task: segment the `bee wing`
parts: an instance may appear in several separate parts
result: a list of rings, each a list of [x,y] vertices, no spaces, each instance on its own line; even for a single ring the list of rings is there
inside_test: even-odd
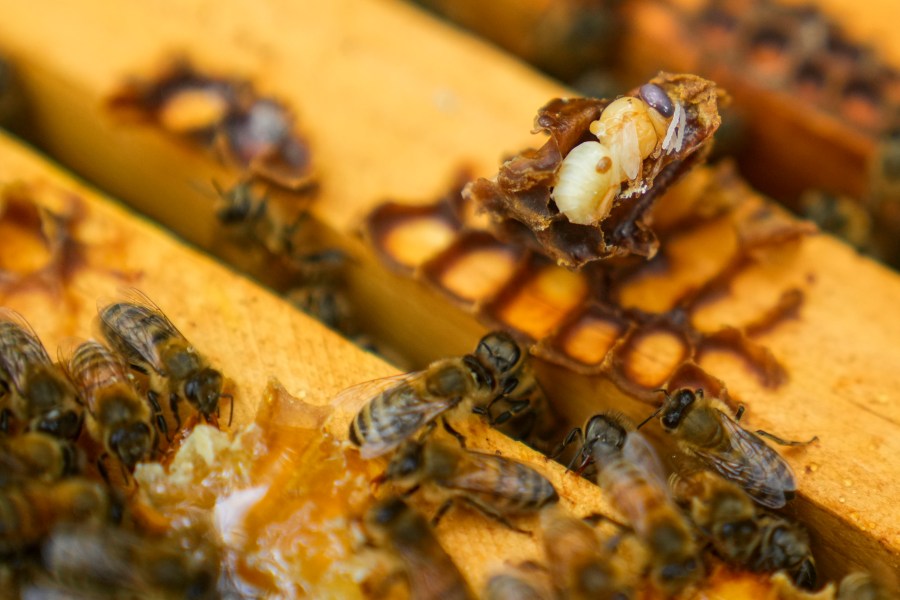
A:
[[[630,181],[636,179],[639,173],[642,161],[641,157],[638,134],[636,125],[633,119],[627,119],[622,125],[621,129],[614,143],[618,145],[619,150],[620,166],[622,170]]]
[[[98,314],[101,321],[120,338],[117,342],[113,340],[108,340],[114,345],[128,348],[133,351],[128,353],[127,358],[130,362],[140,362],[148,364],[161,374],[164,370],[157,348],[157,338],[160,331],[164,331],[171,337],[186,339],[182,334],[155,303],[142,292],[135,288],[125,288],[120,291],[119,299],[111,300],[104,300],[98,301]],[[125,325],[115,319],[115,315],[104,310],[108,307],[118,303],[126,303],[134,305],[142,312],[147,320],[153,322],[154,327],[148,327],[137,324],[127,327],[127,332],[123,331]]]
[[[59,364],[69,379],[76,387],[80,395],[90,394],[94,390],[107,386],[111,383],[122,382],[130,384],[128,376],[128,367],[123,363],[122,359],[103,344],[93,339],[87,340],[76,338],[69,338],[63,342],[58,351]],[[79,360],[80,364],[76,364],[76,352]],[[89,398],[83,398],[87,402]]]
[[[451,489],[475,492],[489,492],[495,489],[497,483],[508,470],[512,461],[499,456],[474,452],[467,452],[463,451],[457,464],[455,473],[451,479],[442,482],[442,486]]]
[[[411,597],[448,600],[464,600],[471,598],[466,585],[456,566],[440,545],[437,540],[432,538],[429,531],[429,540],[425,543],[420,543],[416,549],[406,549],[402,554],[407,566],[406,571],[409,581]]]
[[[416,375],[418,372],[400,373],[355,384],[339,392],[332,400],[332,406],[340,407],[354,413],[358,412],[363,406],[389,389]]]
[[[0,337],[0,376],[8,378],[8,382],[15,387],[18,392],[22,392],[24,381],[29,365],[36,361],[51,365],[52,360],[33,328],[23,316],[16,311],[0,306],[0,321],[8,323],[21,330],[16,333],[9,331],[4,335]]]
[[[458,397],[430,398],[427,402],[402,396],[389,403],[385,416],[369,415],[379,421],[385,421],[388,416],[390,421],[391,434],[374,440],[362,440],[360,455],[365,459],[370,459],[387,453],[414,434],[422,427],[460,402]],[[410,382],[424,375],[424,370],[408,373],[403,373],[361,383],[346,389],[339,393],[333,401],[334,405],[354,414],[354,421],[362,415],[369,405],[401,384]]]
[[[638,465],[657,483],[661,489],[667,489],[667,485],[664,468],[656,452],[643,435],[636,431],[629,431],[622,448],[623,457],[630,463]]]
[[[699,456],[707,461],[722,476],[738,484],[760,504],[769,508],[780,508],[784,506],[790,494],[796,489],[793,473],[790,467],[781,456],[756,435],[744,429],[734,420],[720,411],[721,421],[731,441],[731,449],[727,455],[720,453],[696,452]]]

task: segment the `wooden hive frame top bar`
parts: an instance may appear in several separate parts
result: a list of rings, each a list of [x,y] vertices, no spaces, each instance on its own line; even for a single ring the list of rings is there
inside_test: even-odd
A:
[[[355,236],[364,215],[386,197],[428,199],[438,195],[461,163],[483,176],[494,173],[500,156],[540,142],[528,134],[535,109],[565,91],[479,42],[444,27],[404,4],[371,0],[304,3],[198,0],[116,5],[94,0],[73,4],[37,0],[27,5],[3,0],[0,47],[20,69],[41,144],[67,164],[202,247],[210,247],[215,229],[211,200],[196,191],[197,183],[228,176],[207,155],[154,129],[124,126],[104,108],[104,99],[130,74],[145,74],[166,57],[182,53],[210,72],[249,77],[262,93],[273,95],[291,105],[312,142],[322,185],[313,214],[359,262],[353,286],[370,308],[369,321],[425,359],[469,350],[483,327],[416,283],[382,272]],[[900,509],[894,501],[900,491],[897,457],[900,453],[900,313],[900,279],[832,239],[814,236],[799,244],[789,262],[751,269],[736,282],[730,300],[710,306],[705,318],[727,323],[788,282],[803,282],[806,299],[799,316],[760,337],[788,366],[790,382],[774,390],[763,388],[736,363],[722,360],[716,371],[747,404],[750,424],[791,438],[817,433],[823,442],[789,457],[798,474],[802,498],[797,509],[812,521],[826,571],[880,563],[896,570],[900,548]],[[602,381],[574,377],[549,367],[544,371],[556,392],[575,399],[569,416],[585,415],[595,398],[626,400]],[[208,290],[219,297],[229,290]]]

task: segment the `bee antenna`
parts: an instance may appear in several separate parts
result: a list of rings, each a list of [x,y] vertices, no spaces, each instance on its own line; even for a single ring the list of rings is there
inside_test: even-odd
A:
[[[656,392],[660,392],[661,393],[668,399],[670,395],[667,389],[663,388],[658,388],[652,391]]]
[[[657,409],[636,427],[638,430],[655,417],[662,411],[663,407],[664,406],[661,406]]]

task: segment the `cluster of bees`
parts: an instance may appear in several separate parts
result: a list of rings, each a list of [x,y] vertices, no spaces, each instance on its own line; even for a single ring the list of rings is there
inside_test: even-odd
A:
[[[597,483],[626,522],[617,536],[602,536],[595,527],[566,513],[557,504],[558,496],[549,480],[530,467],[502,456],[466,450],[464,439],[447,420],[473,412],[495,425],[518,424],[505,432],[532,442],[550,408],[527,359],[527,352],[505,333],[495,331],[482,338],[474,354],[437,361],[423,370],[356,386],[341,393],[336,402],[367,400],[349,426],[349,438],[366,460],[390,454],[389,462],[378,483],[392,482],[393,492],[375,504],[363,520],[371,544],[395,554],[404,566],[411,598],[475,597],[434,536],[427,520],[403,500],[414,493],[440,505],[430,522],[433,527],[451,506],[463,503],[514,530],[521,531],[511,519],[538,514],[546,562],[489,579],[485,598],[633,598],[646,578],[658,593],[670,598],[702,580],[706,570],[704,555],[708,552],[735,569],[759,573],[784,572],[798,588],[813,589],[817,582],[815,561],[806,532],[799,524],[771,510],[783,507],[796,493],[795,475],[783,458],[763,441],[764,437],[782,445],[799,445],[811,443],[784,440],[763,431],[751,432],[741,427],[742,408],[734,414],[722,401],[686,387],[665,395],[664,403],[639,426],[611,411],[592,416],[582,428],[574,428],[556,448],[555,457],[574,442],[579,444],[567,468]],[[655,418],[695,465],[667,478],[657,454],[639,429]],[[855,574],[845,580],[838,598],[882,597],[870,576]],[[434,439],[438,424],[458,439],[458,446]],[[495,413],[499,403],[509,408]]]
[[[161,450],[161,434],[168,440],[172,435],[160,400],[166,397],[176,429],[182,426],[179,407],[184,400],[205,420],[217,419],[223,392],[223,378],[150,300],[134,290],[130,298],[99,308],[100,331],[106,344],[93,340],[81,342],[70,351],[61,348],[56,364],[31,327],[19,314],[4,308],[0,315],[0,401],[2,408],[0,448],[0,578],[8,591],[16,585],[55,597],[119,597],[123,592],[165,598],[204,598],[214,593],[218,577],[217,548],[197,531],[153,531],[129,497],[125,484],[137,462],[154,459]],[[123,479],[111,482],[109,465],[117,463]],[[102,477],[92,477],[91,464]]]

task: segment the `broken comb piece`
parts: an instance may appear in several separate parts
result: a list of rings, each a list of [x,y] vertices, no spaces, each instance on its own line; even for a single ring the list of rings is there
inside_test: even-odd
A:
[[[551,137],[539,150],[527,149],[505,162],[496,178],[475,180],[463,189],[465,198],[476,203],[491,216],[491,227],[500,238],[531,247],[567,267],[577,269],[592,261],[635,256],[651,258],[658,249],[658,239],[650,228],[649,208],[669,185],[707,155],[713,135],[721,122],[717,104],[723,94],[714,83],[693,75],[660,74],[645,85],[613,101],[586,98],[554,99],[537,112],[536,131],[545,130]]]

